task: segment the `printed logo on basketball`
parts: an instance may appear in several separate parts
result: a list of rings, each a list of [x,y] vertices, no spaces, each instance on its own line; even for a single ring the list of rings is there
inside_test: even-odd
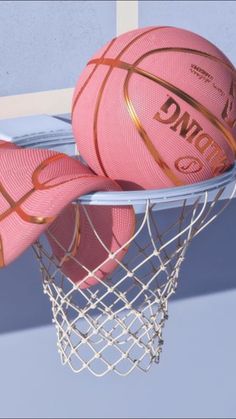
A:
[[[229,160],[222,146],[215,141],[214,138],[207,133],[196,119],[187,112],[182,109],[180,103],[170,96],[168,96],[167,99],[160,108],[160,110],[153,116],[158,122],[167,126],[173,131],[177,133],[180,137],[184,139],[189,143],[193,145],[194,149],[203,156],[203,159],[207,161],[213,173],[218,173],[219,167],[228,167],[229,163]],[[194,167],[193,174],[201,170],[202,164],[200,160],[191,156],[188,156],[192,163],[186,166],[186,170],[176,167],[182,173],[191,173],[191,171]],[[181,161],[179,164],[177,159],[176,163],[181,166]],[[196,167],[198,162],[198,168]],[[184,159],[182,156],[181,160]]]
[[[221,115],[223,120],[227,123],[230,128],[233,128],[236,124],[235,112],[236,104],[236,85],[234,81],[235,80],[232,80],[228,95],[227,100],[225,104]]]
[[[204,69],[195,64],[191,64],[190,70],[194,75],[198,77],[198,79],[204,81],[205,83],[209,83],[213,80],[213,76],[210,74]]]
[[[175,167],[179,172],[187,174],[196,173],[200,171],[203,167],[203,163],[197,157],[189,156],[184,156],[186,157],[181,157],[176,160],[175,163]]]

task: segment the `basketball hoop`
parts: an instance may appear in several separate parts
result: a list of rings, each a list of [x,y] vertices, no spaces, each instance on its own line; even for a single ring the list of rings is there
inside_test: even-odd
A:
[[[79,205],[79,209],[84,212],[97,240],[104,246],[89,217],[88,206],[93,205],[133,205],[136,216],[136,229],[134,235],[125,246],[130,246],[124,260],[115,259],[119,249],[112,255],[107,248],[107,259],[112,258],[116,260],[118,268],[103,282],[84,266],[89,275],[83,279],[94,276],[99,284],[85,289],[74,283],[61,272],[60,265],[53,255],[45,237],[41,238],[33,247],[42,272],[44,293],[48,295],[52,305],[53,321],[57,329],[58,349],[63,364],[68,364],[75,373],[87,369],[97,376],[102,376],[112,370],[120,375],[127,375],[136,367],[143,371],[148,371],[151,365],[159,362],[163,344],[163,329],[168,316],[168,300],[176,290],[180,269],[190,242],[227,207],[236,192],[236,165],[231,170],[216,178],[192,185],[158,190],[127,192],[98,192],[81,198],[73,205]],[[66,256],[74,258],[67,248]]]

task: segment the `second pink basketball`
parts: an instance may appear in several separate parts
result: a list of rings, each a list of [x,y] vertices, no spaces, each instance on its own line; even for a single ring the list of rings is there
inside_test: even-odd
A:
[[[73,128],[79,151],[92,169],[98,174],[107,176],[119,182],[124,189],[159,188],[183,185],[211,178],[223,172],[233,164],[236,147],[232,129],[236,123],[235,74],[233,65],[221,51],[207,40],[191,32],[171,27],[151,27],[132,31],[118,37],[107,44],[89,61],[77,84],[73,101]]]

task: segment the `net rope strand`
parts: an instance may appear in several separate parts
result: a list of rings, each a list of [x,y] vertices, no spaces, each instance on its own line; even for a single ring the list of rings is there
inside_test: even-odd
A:
[[[92,272],[77,261],[68,249],[64,249],[55,237],[51,236],[66,253],[66,257],[70,257],[88,273],[83,280],[84,283],[91,275],[98,281],[98,285],[82,289],[63,274],[60,269],[61,265],[53,255],[45,236],[35,243],[33,248],[42,273],[44,293],[49,296],[52,306],[53,321],[57,332],[57,344],[62,364],[68,364],[75,373],[87,369],[96,376],[103,376],[111,370],[124,377],[136,368],[147,373],[153,363],[159,363],[164,341],[163,332],[169,313],[168,305],[169,299],[176,291],[181,266],[185,258],[187,249],[193,238],[218,217],[228,206],[236,191],[236,184],[232,182],[232,191],[226,200],[221,199],[227,186],[216,189],[210,203],[208,191],[199,193],[195,198],[191,196],[178,199],[178,204],[175,209],[171,206],[169,210],[158,211],[158,203],[153,203],[147,198],[144,213],[136,215],[136,230],[133,237],[121,247],[130,246],[123,260],[119,261],[117,256],[122,248],[111,254],[95,229],[85,205],[76,203],[85,214],[91,228],[100,244],[107,251],[107,258]],[[104,282],[94,273],[111,258],[116,260],[117,268]]]

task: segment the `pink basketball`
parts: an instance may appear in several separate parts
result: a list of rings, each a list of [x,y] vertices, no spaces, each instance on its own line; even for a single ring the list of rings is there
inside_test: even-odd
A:
[[[39,149],[23,149],[11,143],[0,140],[0,159],[1,163],[0,178],[1,189],[0,200],[0,268],[7,266],[26,250],[42,233],[46,233],[55,261],[60,270],[82,288],[86,288],[106,278],[117,266],[126,253],[135,228],[135,217],[133,208],[129,206],[107,206],[101,207],[93,206],[86,209],[80,205],[70,203],[81,195],[99,190],[110,191],[120,191],[120,186],[110,179],[94,175],[89,168],[77,160],[66,155],[51,150]]]
[[[235,73],[234,66],[218,48],[205,39],[191,32],[171,27],[150,27],[132,31],[122,35],[108,43],[89,61],[78,82],[74,95],[72,112],[74,133],[80,153],[95,173],[107,176],[119,182],[124,189],[157,188],[176,186],[201,181],[219,175],[233,164],[236,147],[232,129],[236,122]]]

